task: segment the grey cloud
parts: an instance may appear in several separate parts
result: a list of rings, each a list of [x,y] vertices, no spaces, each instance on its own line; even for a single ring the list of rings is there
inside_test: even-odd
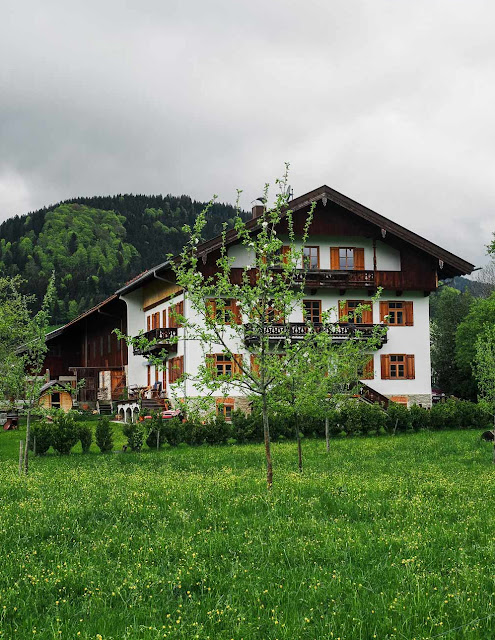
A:
[[[266,182],[278,177],[286,160],[292,162],[291,180],[296,196],[325,183],[473,262],[483,263],[485,247],[495,226],[493,211],[495,188],[492,173],[495,135],[492,116],[495,94],[492,81],[495,53],[492,31],[495,10],[490,2],[416,1],[412,3],[381,0],[298,1],[260,0],[160,1],[15,2],[7,0],[0,32],[0,219],[73,196],[122,192],[185,193],[202,200],[217,192],[222,201],[234,201],[236,187],[244,188],[242,204],[247,208]]]

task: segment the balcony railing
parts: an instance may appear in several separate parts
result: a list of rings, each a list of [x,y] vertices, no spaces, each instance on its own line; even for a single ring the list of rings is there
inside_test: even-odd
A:
[[[304,280],[307,287],[333,287],[337,288],[356,287],[365,287],[375,288],[375,273],[373,270],[369,271],[363,270],[359,271],[355,270],[347,270],[343,271],[319,269],[317,270],[309,270],[305,272],[300,272],[295,278],[295,283],[302,283]]]
[[[172,350],[175,346],[177,342],[170,340],[177,337],[177,328],[172,328],[156,328],[144,333],[142,337],[153,344],[138,344],[134,345],[133,350],[134,355],[144,355],[163,350],[163,349]]]
[[[310,325],[303,323],[281,323],[279,324],[269,324],[263,326],[263,337],[267,338],[271,341],[288,340],[293,341],[303,339],[310,333],[318,333],[322,331],[328,331],[332,337],[332,342],[339,343],[348,340],[368,340],[376,335],[380,340],[380,347],[384,345],[387,341],[387,336],[386,331],[378,333],[376,328],[384,325],[369,324],[335,323],[325,325],[318,323],[314,323]],[[259,328],[255,328],[252,324],[245,324],[245,341],[248,345],[259,341]]]

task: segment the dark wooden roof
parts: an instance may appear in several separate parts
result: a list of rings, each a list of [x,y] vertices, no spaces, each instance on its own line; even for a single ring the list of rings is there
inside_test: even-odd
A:
[[[288,208],[294,212],[310,207],[313,202],[323,201],[323,203],[332,202],[376,226],[380,230],[384,230],[389,234],[415,247],[443,263],[443,269],[439,269],[439,277],[451,277],[470,273],[475,269],[474,265],[368,208],[327,186],[327,184],[294,199],[288,203]],[[118,296],[127,293],[138,288],[147,282],[153,279],[155,274],[170,269],[171,263],[167,261],[143,273],[116,292]],[[220,247],[222,243],[222,236],[218,236],[201,244],[198,248],[198,256],[204,256]],[[226,244],[232,244],[238,239],[235,230],[229,230],[226,235]],[[256,230],[259,226],[259,219],[248,220],[246,225],[249,230]]]

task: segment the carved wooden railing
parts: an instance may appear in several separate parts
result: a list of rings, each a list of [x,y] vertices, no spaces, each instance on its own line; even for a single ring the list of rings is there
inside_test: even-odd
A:
[[[369,340],[375,336],[379,337],[380,343],[380,347],[387,342],[387,336],[385,331],[378,333],[377,328],[383,325],[369,324],[335,323],[327,325],[316,323],[311,324],[301,323],[275,323],[263,325],[262,336],[272,341],[283,340],[295,340],[302,339],[310,333],[318,333],[322,331],[327,331],[331,334],[333,342],[338,343],[349,339],[356,340]],[[248,344],[259,341],[260,335],[259,327],[255,327],[251,324],[245,324],[245,342]]]
[[[361,383],[359,392],[361,397],[367,401],[371,403],[378,403],[383,409],[387,409],[391,401],[387,397],[363,383]]]
[[[153,351],[161,350],[165,348],[170,349],[175,345],[175,342],[171,342],[171,338],[177,338],[177,328],[170,328],[156,328],[144,333],[143,336],[146,340],[152,342],[152,344],[134,345],[133,350],[134,355],[144,355]]]

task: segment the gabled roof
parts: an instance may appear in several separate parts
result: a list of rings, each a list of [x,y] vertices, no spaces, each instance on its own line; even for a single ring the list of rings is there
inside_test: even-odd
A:
[[[117,293],[115,293],[97,305],[84,312],[72,320],[68,323],[46,334],[45,341],[48,341],[57,337],[68,329],[93,313],[101,309],[114,300],[118,299]]]
[[[417,248],[443,263],[445,277],[451,277],[457,275],[469,274],[475,269],[474,265],[383,216],[325,185],[294,199],[288,203],[288,209],[295,212],[310,206],[314,202],[322,201],[325,206],[329,201],[334,203],[401,240]],[[162,272],[171,267],[171,262],[167,261],[141,274],[116,292],[117,296],[127,293],[138,288],[154,278],[156,273]],[[203,243],[198,248],[198,256],[204,256],[220,247],[222,243],[222,236],[220,235]],[[235,230],[229,230],[226,235],[226,244],[233,244],[237,239],[237,234]],[[246,224],[247,229],[255,231],[259,226],[259,218],[249,220]]]

